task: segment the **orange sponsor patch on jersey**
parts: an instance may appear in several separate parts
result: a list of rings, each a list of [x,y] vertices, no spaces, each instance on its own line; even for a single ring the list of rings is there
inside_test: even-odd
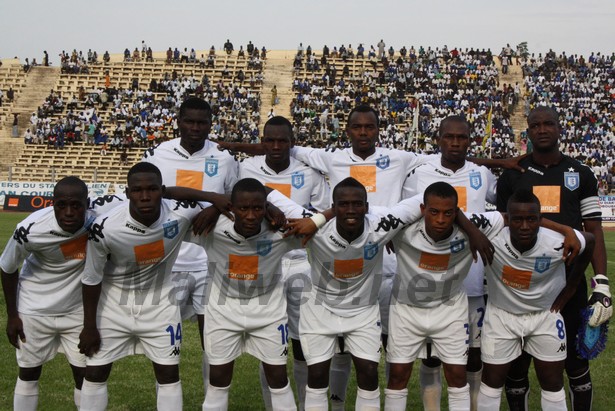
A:
[[[203,189],[203,172],[190,170],[176,170],[176,185],[178,186],[191,188],[201,190]]]
[[[230,279],[237,280],[245,280],[254,281],[258,279],[258,274],[259,256],[243,256],[230,254],[229,256],[228,275]]]
[[[455,191],[456,190],[458,197],[458,207],[464,212],[468,211],[467,210],[467,188],[463,186],[454,186]]]
[[[419,267],[431,271],[444,271],[448,269],[450,257],[450,254],[435,254],[424,252],[422,252],[419,263]]]
[[[344,260],[334,260],[334,277],[340,279],[347,279],[356,277],[361,275],[363,271],[363,266],[364,262],[362,257],[358,259]]]
[[[291,185],[289,184],[271,183],[269,182],[264,185],[266,186],[273,189],[277,190],[288,198],[291,198]]]
[[[155,264],[163,260],[165,255],[164,244],[163,240],[162,239],[146,244],[135,246],[134,248],[135,260],[138,265],[150,265]]]
[[[60,249],[66,261],[67,260],[81,260],[85,259],[86,254],[87,238],[89,236],[85,233],[78,237],[60,245]]]
[[[530,284],[532,276],[532,271],[528,271],[520,270],[514,268],[510,266],[504,266],[502,273],[502,279],[503,283],[512,288],[523,290],[529,289]]]
[[[354,178],[358,181],[365,186],[367,192],[376,192],[376,166],[366,165],[351,165],[350,168],[350,176]]]
[[[540,202],[541,206],[541,213],[560,213],[561,207],[560,198],[561,186],[533,186],[533,192],[538,198]]]

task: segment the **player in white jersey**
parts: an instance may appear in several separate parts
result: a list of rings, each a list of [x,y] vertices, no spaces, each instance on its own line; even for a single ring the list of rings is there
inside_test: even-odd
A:
[[[451,410],[470,409],[470,394],[466,376],[466,365],[468,353],[468,303],[466,293],[462,285],[473,262],[467,235],[454,223],[457,212],[458,194],[455,188],[446,182],[436,182],[426,188],[421,209],[423,218],[400,233],[393,240],[395,246],[399,268],[391,301],[390,330],[386,360],[390,363],[390,372],[384,408],[390,410],[406,410],[407,385],[411,374],[414,359],[426,357],[426,343],[431,340],[433,348],[432,354],[442,360],[448,385],[449,406]],[[481,227],[486,234],[493,230],[492,225],[486,224]]]
[[[181,104],[178,117],[179,138],[162,143],[156,147],[148,149],[144,154],[142,161],[156,165],[161,170],[163,183],[168,186],[178,186],[222,194],[230,194],[232,188],[237,179],[238,168],[236,160],[226,151],[220,151],[217,144],[210,141],[208,137],[212,124],[212,110],[208,103],[198,97],[189,97]],[[185,241],[181,247],[176,261],[173,267],[173,275],[176,283],[183,285],[184,293],[177,295],[181,308],[183,321],[196,316],[199,326],[201,345],[203,341],[203,324],[207,277],[207,256],[203,247]],[[203,356],[203,377],[205,390],[208,385],[206,356]]]
[[[323,212],[330,204],[329,187],[322,174],[290,156],[290,150],[294,143],[292,124],[285,117],[277,116],[266,121],[263,130],[262,144],[266,155],[247,158],[240,163],[239,178],[253,177],[268,187],[275,189],[306,209],[312,208]],[[288,253],[282,260],[282,271],[286,286],[285,291],[287,299],[288,327],[288,336],[291,342],[294,360],[293,371],[298,394],[299,406],[303,410],[307,380],[307,365],[301,349],[298,330],[300,303],[304,290],[309,289],[310,268],[305,250],[295,250]],[[262,391],[267,409],[271,409],[271,404],[268,385],[261,365],[260,379]]]
[[[438,181],[445,181],[454,187],[458,195],[458,206],[463,211],[482,213],[485,209],[485,201],[494,204],[496,199],[496,180],[494,175],[485,167],[465,160],[470,143],[470,126],[463,116],[454,115],[446,118],[440,123],[437,142],[440,150],[441,156],[413,170],[404,184],[404,198],[422,193],[431,184]],[[485,311],[484,288],[484,265],[479,260],[470,267],[463,284],[469,301],[470,312],[469,333],[470,346],[467,367],[468,380],[470,387],[472,409],[476,410],[476,399],[481,381],[480,343],[481,327]],[[433,357],[423,361],[420,370],[420,378],[421,394],[425,409],[429,411],[440,409],[441,384],[440,361]]]
[[[80,394],[85,368],[85,358],[77,348],[78,338],[81,327],[82,310],[80,288],[80,276],[85,258],[87,235],[87,227],[94,218],[94,213],[87,210],[88,200],[88,189],[84,182],[75,177],[65,177],[54,186],[53,206],[35,212],[18,224],[12,237],[8,242],[0,258],[0,267],[7,312],[7,335],[11,344],[16,348],[19,373],[14,392],[14,410],[36,410],[38,401],[38,383],[44,363],[53,359],[58,351],[64,352],[71,367],[75,383],[74,396],[75,406],[80,406]]]
[[[536,373],[541,387],[541,405],[543,410],[566,410],[566,399],[563,387],[563,373],[567,350],[566,343],[566,332],[563,319],[559,312],[574,293],[591,259],[595,240],[592,234],[574,231],[585,247],[568,274],[561,256],[563,237],[553,231],[539,227],[541,217],[539,200],[531,191],[523,189],[515,192],[508,201],[507,213],[508,227],[491,237],[495,250],[494,261],[486,270],[489,299],[483,327],[482,344],[483,373],[478,402],[478,411],[499,409],[502,389],[512,362],[525,350],[534,357]]]
[[[80,336],[79,349],[88,357],[82,392],[82,410],[104,410],[108,403],[106,383],[114,361],[128,355],[143,353],[152,361],[158,386],[157,401],[159,410],[179,410],[182,406],[181,384],[179,380],[179,356],[181,344],[181,317],[170,272],[183,238],[201,207],[195,202],[162,200],[164,189],[160,172],[155,165],[140,162],[129,170],[127,190],[129,203],[97,218],[90,228],[85,269],[82,278],[84,309],[83,330]]]
[[[205,314],[205,348],[210,366],[210,380],[202,410],[226,410],[235,359],[245,351],[261,361],[270,393],[272,410],[296,410],[293,393],[286,373],[288,330],[281,259],[291,250],[301,248],[300,240],[293,237],[284,238],[282,231],[271,231],[264,220],[266,209],[266,198],[265,187],[255,178],[240,179],[233,189],[231,200],[234,222],[223,216],[217,222],[212,232],[201,238],[200,243],[207,249],[212,279]],[[299,218],[304,210],[298,211],[293,216]]]

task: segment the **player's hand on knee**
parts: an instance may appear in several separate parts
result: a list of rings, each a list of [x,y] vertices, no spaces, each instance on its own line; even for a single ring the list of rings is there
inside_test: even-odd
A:
[[[88,357],[92,357],[95,353],[99,351],[100,347],[100,336],[99,332],[97,328],[84,328],[81,332],[79,337],[80,343],[79,341],[78,347],[80,352]]]
[[[602,274],[598,274],[592,278],[593,291],[589,299],[588,304],[592,308],[592,313],[589,319],[589,326],[596,327],[604,323],[610,319],[613,313],[610,290],[609,289],[608,278]]]
[[[18,315],[14,317],[9,317],[7,320],[6,332],[10,343],[12,345],[19,350],[19,342],[24,343],[26,342],[26,338],[23,329],[23,324]]]

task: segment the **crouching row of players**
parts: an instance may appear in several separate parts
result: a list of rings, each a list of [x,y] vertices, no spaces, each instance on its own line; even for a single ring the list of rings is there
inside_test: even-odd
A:
[[[414,359],[425,357],[427,341],[432,342],[432,353],[443,361],[451,409],[470,410],[470,395],[465,372],[468,350],[468,303],[462,284],[472,262],[474,247],[489,264],[486,270],[489,296],[482,333],[483,375],[477,407],[487,410],[499,407],[501,391],[510,363],[524,350],[533,355],[541,387],[543,409],[565,409],[563,366],[567,348],[564,324],[559,311],[572,294],[590,260],[594,242],[593,236],[541,219],[539,200],[529,191],[517,191],[509,200],[507,213],[462,214],[457,209],[457,191],[445,182],[431,184],[421,197],[407,199],[390,208],[368,207],[366,189],[351,177],[334,187],[332,210],[314,216],[301,207],[252,179],[241,179],[233,189],[229,214],[221,216],[207,235],[198,236],[189,231],[193,220],[201,213],[220,214],[195,202],[163,199],[165,191],[158,168],[142,162],[128,172],[127,201],[99,203],[88,210],[86,186],[77,178],[68,178],[56,184],[53,209],[38,211],[19,224],[0,259],[8,317],[7,334],[18,353],[19,377],[15,388],[14,407],[20,410],[36,409],[38,397],[37,383],[43,365],[60,349],[67,355],[75,378],[75,404],[83,410],[103,410],[108,406],[107,382],[114,360],[142,352],[153,362],[157,383],[157,405],[160,410],[181,410],[182,394],[178,363],[181,344],[181,316],[170,271],[182,240],[200,243],[208,252],[211,279],[205,313],[204,347],[211,368],[203,410],[227,409],[234,360],[245,351],[262,361],[274,410],[297,409],[286,371],[288,331],[281,262],[287,251],[307,246],[311,284],[305,286],[298,322],[299,337],[308,368],[305,410],[327,410],[329,367],[340,335],[356,367],[358,387],[356,409],[365,410],[380,409],[377,366],[381,355],[378,291],[384,246],[393,240],[399,267],[392,295],[387,360],[391,365],[384,408],[405,410],[408,384]],[[269,200],[290,217],[285,230],[270,230],[265,219]],[[215,203],[223,211],[225,203],[216,194],[191,192],[192,199]],[[566,261],[572,266],[566,277]],[[20,274],[17,267],[26,259]]]

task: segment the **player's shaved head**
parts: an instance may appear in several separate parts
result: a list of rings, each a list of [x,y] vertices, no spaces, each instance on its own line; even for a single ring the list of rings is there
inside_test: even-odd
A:
[[[81,190],[82,198],[87,200],[88,194],[88,189],[86,184],[82,180],[77,177],[73,176],[69,176],[62,179],[55,185],[53,194],[55,199],[55,197],[59,197],[57,196],[68,188],[77,188]]]
[[[540,201],[536,195],[529,189],[525,188],[520,188],[515,191],[509,198],[507,204],[507,210],[511,209],[511,204],[515,204],[519,203],[524,204],[535,204],[539,211],[541,207],[540,205]]]
[[[428,200],[428,197],[433,196],[445,199],[449,199],[450,198],[454,199],[456,205],[458,201],[458,195],[454,187],[449,184],[445,182],[435,182],[426,188],[423,197],[423,203],[426,204]]]
[[[265,200],[267,196],[265,188],[261,182],[253,178],[245,178],[238,181],[234,186],[232,190],[231,197],[231,203],[234,203],[237,197],[238,193],[243,193],[247,192],[252,193],[261,193]]]
[[[367,201],[367,193],[365,188],[359,181],[352,177],[348,177],[338,183],[334,188],[332,197],[334,202],[335,202],[339,192],[343,189],[348,188],[353,188],[362,191],[364,201]]]
[[[127,176],[127,180],[130,181],[131,176],[138,173],[151,173],[156,175],[158,180],[158,184],[162,184],[162,176],[160,171],[158,167],[153,164],[145,162],[141,162],[134,165],[129,171]]]

